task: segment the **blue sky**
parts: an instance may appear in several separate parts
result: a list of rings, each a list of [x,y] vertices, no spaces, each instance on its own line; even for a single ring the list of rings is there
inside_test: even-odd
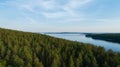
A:
[[[0,0],[0,27],[13,29],[26,31],[35,32],[120,32],[120,0]]]

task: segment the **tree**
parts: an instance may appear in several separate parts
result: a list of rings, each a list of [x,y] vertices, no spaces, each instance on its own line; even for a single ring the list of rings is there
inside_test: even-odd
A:
[[[69,66],[67,67],[75,67],[74,64],[74,62],[72,56],[70,56],[69,62]]]

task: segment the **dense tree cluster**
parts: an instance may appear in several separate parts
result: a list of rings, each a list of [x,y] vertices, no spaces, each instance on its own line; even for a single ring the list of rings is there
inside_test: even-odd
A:
[[[85,36],[89,37],[93,37],[91,38],[96,39],[108,41],[118,43],[120,43],[120,33],[108,33],[110,34],[104,33],[106,34],[88,34]]]
[[[26,32],[16,31],[4,29],[0,29],[0,67],[120,67],[120,53],[113,52],[112,50],[107,51],[106,52],[104,48],[95,46],[88,44],[87,44],[76,42],[71,41],[62,39],[56,38],[50,36],[39,34]]]

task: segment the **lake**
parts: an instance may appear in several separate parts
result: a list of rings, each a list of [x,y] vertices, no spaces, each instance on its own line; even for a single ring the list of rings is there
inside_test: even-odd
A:
[[[97,46],[101,46],[105,48],[107,50],[111,49],[116,52],[120,52],[120,44],[106,41],[93,39],[85,36],[85,34],[45,34],[48,35],[59,38],[61,38],[69,40],[82,42],[85,43],[89,43]]]

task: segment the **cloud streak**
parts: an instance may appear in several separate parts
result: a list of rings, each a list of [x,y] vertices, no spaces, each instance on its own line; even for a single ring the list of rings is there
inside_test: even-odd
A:
[[[100,26],[98,25],[106,24],[106,25],[110,23],[111,25],[112,23],[111,28],[114,25],[118,27],[119,23],[120,13],[119,15],[120,9],[118,8],[120,8],[118,3],[114,1],[110,0],[91,0],[6,0],[8,1],[0,2],[0,11],[1,17],[5,19],[5,22],[7,22],[7,20],[6,19],[11,20],[12,23],[12,20],[15,20],[14,23],[17,22],[25,22],[20,24],[24,26],[27,24],[31,27],[34,25],[36,28],[39,27],[47,29],[49,29],[45,27],[48,27],[52,29],[57,28],[57,26],[60,30],[62,26],[63,28],[64,29],[69,28],[72,26],[75,28],[73,29],[81,28],[86,26],[87,27],[95,27],[96,24],[96,28]],[[113,9],[112,7],[114,7],[114,11]],[[15,26],[19,26],[19,24]],[[117,4],[118,6],[118,7],[116,6]],[[103,25],[104,27],[106,26],[104,25]],[[9,20],[8,22],[10,23]],[[70,30],[72,29],[68,29]],[[76,26],[73,26],[74,25]]]
[[[24,11],[25,10],[29,11],[36,14],[40,14],[47,18],[54,18],[52,19],[57,18],[66,17],[70,16],[68,17],[72,16],[76,16],[75,17],[80,15],[80,12],[78,15],[77,12],[75,10],[78,8],[82,8],[82,6],[86,5],[92,1],[94,0],[66,0],[69,1],[63,4],[61,4],[56,0],[11,0],[13,1],[8,1],[5,3],[11,6],[13,6],[20,9]]]

